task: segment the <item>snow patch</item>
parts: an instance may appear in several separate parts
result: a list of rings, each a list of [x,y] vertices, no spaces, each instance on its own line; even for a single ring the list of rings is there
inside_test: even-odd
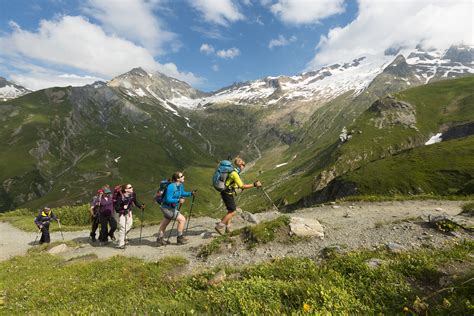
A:
[[[287,162],[285,163],[278,164],[274,167],[277,168],[278,168],[288,164]]]
[[[141,89],[143,88],[137,88],[139,89],[135,89],[134,91],[138,96],[142,97],[146,96],[146,93]]]
[[[120,156],[114,159],[115,163],[118,163],[120,158],[122,157]]]
[[[437,133],[437,134],[431,137],[425,144],[425,145],[429,145],[441,142],[442,140],[442,133]]]

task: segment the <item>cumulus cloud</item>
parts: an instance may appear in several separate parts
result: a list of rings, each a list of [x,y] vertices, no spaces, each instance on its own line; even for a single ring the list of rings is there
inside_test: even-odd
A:
[[[45,70],[40,72],[37,71],[11,75],[11,79],[15,82],[31,90],[37,90],[52,87],[77,86],[83,86],[92,83],[96,81],[105,81],[104,79],[92,76],[81,76],[73,74],[61,73],[58,72]]]
[[[321,37],[317,47],[319,51],[308,65],[308,69],[313,69],[336,62],[346,61],[365,54],[378,54],[391,47],[414,47],[419,44],[425,47],[446,48],[453,44],[474,44],[472,21],[474,7],[471,0],[448,1],[440,0],[421,0],[408,2],[401,0],[383,1],[359,0],[359,13],[355,20],[345,27],[332,28],[327,35]]]
[[[178,48],[180,44],[177,40],[177,35],[164,29],[163,24],[152,11],[159,9],[159,1],[155,0],[123,0],[119,1],[113,0],[89,0],[82,6],[82,11],[86,14],[98,20],[108,34],[116,34],[121,37],[137,43],[151,51],[154,54],[163,54],[165,51],[164,46],[168,44],[174,49]]]
[[[285,23],[290,24],[313,24],[319,22],[320,20],[336,14],[342,13],[345,11],[344,0],[317,0],[319,1],[311,0],[280,0],[276,3],[271,5],[270,8],[271,12],[278,18]]]
[[[198,84],[202,79],[190,73],[181,73],[174,64],[161,64],[156,61],[150,51],[127,40],[113,35],[109,35],[99,26],[91,23],[81,16],[64,16],[54,20],[42,20],[37,33],[24,30],[12,22],[12,33],[0,38],[0,54],[5,58],[20,58],[27,59],[34,63],[48,64],[52,68],[74,68],[95,77],[101,77],[110,78],[130,70],[135,67],[142,67],[152,71],[157,70],[175,78],[186,81],[191,84]]]
[[[269,42],[268,46],[271,50],[274,47],[290,45],[289,44],[296,41],[297,40],[296,36],[292,36],[288,39],[283,36],[284,35],[279,35],[277,39],[273,39]]]
[[[217,51],[216,55],[221,58],[228,59],[232,59],[240,55],[240,50],[237,48],[233,47],[226,50],[221,50]]]
[[[190,5],[194,8],[201,13],[205,21],[223,26],[227,26],[231,23],[244,19],[243,14],[239,10],[238,6],[230,0],[221,0],[217,1],[213,0],[189,0]]]
[[[215,51],[214,47],[211,45],[205,43],[203,44],[202,44],[200,48],[200,52],[208,55],[213,54]]]

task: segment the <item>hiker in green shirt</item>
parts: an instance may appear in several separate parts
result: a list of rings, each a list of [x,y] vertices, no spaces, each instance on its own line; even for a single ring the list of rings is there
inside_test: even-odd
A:
[[[242,158],[238,157],[234,159],[234,166],[236,166],[233,171],[229,175],[225,183],[226,189],[221,192],[221,197],[227,209],[227,213],[215,227],[215,229],[219,234],[230,233],[231,231],[231,221],[235,214],[237,208],[234,197],[236,193],[236,189],[240,189],[242,190],[251,188],[256,187],[260,187],[263,185],[258,180],[251,184],[244,184],[241,178],[240,179],[240,174],[243,170],[245,166],[245,162]]]

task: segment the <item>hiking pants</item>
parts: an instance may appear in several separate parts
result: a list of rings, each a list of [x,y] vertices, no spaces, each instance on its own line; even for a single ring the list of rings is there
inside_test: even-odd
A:
[[[40,244],[45,243],[50,243],[50,236],[49,227],[50,223],[48,222],[46,222],[42,224],[43,226],[41,229],[42,234],[39,242]]]
[[[120,247],[125,245],[125,241],[126,235],[130,230],[132,227],[133,223],[133,219],[132,212],[128,212],[128,214],[122,215],[119,216],[119,242],[118,246]]]
[[[100,231],[99,240],[101,242],[105,242],[108,240],[108,236],[113,236],[114,233],[117,228],[117,223],[114,218],[113,215],[101,215],[103,214],[99,215],[99,219],[101,227]],[[108,231],[108,224],[110,227],[110,231]]]

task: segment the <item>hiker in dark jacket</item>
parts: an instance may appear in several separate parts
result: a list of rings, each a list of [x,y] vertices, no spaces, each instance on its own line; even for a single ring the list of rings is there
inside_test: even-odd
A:
[[[163,213],[164,217],[160,225],[157,241],[158,247],[167,244],[164,240],[164,233],[168,224],[169,224],[171,220],[177,220],[178,224],[177,231],[178,231],[177,244],[184,244],[188,241],[183,235],[186,219],[179,211],[181,206],[184,202],[184,198],[197,194],[196,191],[190,192],[184,191],[184,179],[185,177],[182,172],[175,172],[172,176],[172,180],[173,182],[168,185],[164,199],[164,201],[160,207],[160,208]]]
[[[38,215],[35,219],[34,221],[38,228],[41,230],[42,234],[39,242],[40,244],[45,243],[50,243],[50,235],[49,228],[51,220],[53,220],[57,222],[59,222],[59,220],[53,213],[50,207],[46,206],[41,210],[40,211]]]
[[[133,216],[132,211],[134,205],[144,210],[144,204],[140,203],[137,199],[136,195],[131,184],[121,186],[121,194],[118,194],[117,199],[115,203],[115,210],[119,216],[119,239],[118,248],[123,249],[125,248],[126,239],[126,235],[131,228],[133,224]]]
[[[234,158],[234,165],[237,166],[229,175],[225,182],[226,190],[221,192],[221,197],[227,210],[227,213],[215,227],[215,230],[221,235],[231,232],[231,221],[234,216],[236,212],[237,208],[234,197],[236,193],[236,189],[240,189],[242,190],[251,188],[256,187],[261,187],[262,185],[259,180],[256,181],[252,184],[244,184],[241,178],[240,179],[240,174],[243,170],[245,166],[245,161],[239,157]]]
[[[117,223],[114,217],[114,205],[110,189],[105,187],[104,193],[101,197],[100,201],[99,216],[101,227],[99,239],[100,242],[107,242],[109,236],[112,240],[116,240],[115,239],[114,233],[117,227]],[[108,225],[110,226],[110,230],[108,230]]]
[[[90,237],[93,243],[94,242],[96,241],[96,232],[98,228],[99,224],[99,214],[100,202],[101,198],[104,193],[104,189],[99,189],[90,204],[90,213],[92,225],[91,228]]]

